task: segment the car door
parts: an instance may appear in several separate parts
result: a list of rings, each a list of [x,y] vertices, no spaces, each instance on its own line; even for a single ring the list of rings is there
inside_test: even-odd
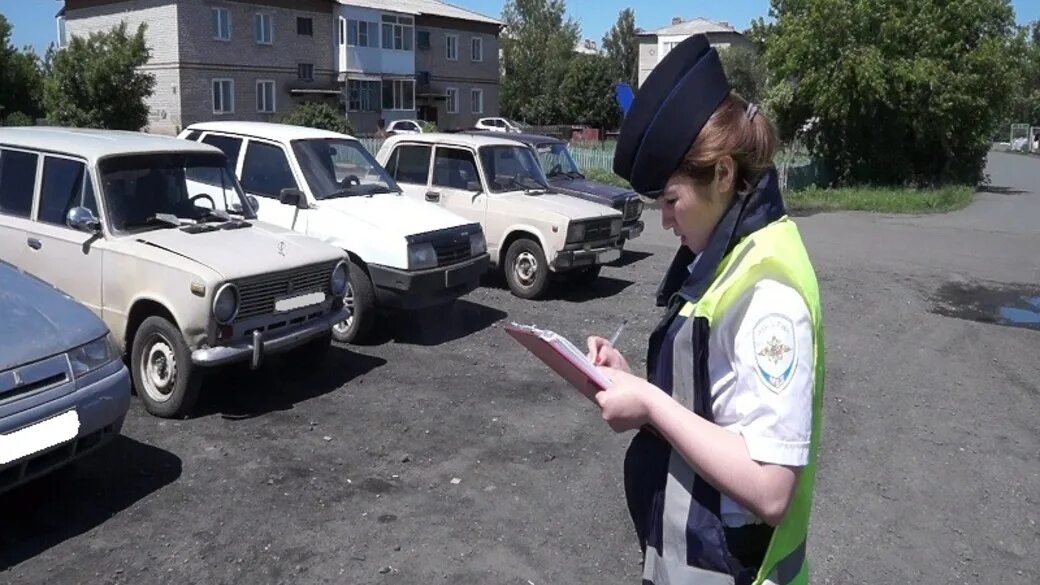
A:
[[[103,301],[102,296],[104,240],[100,233],[90,233],[71,228],[66,223],[68,212],[75,207],[83,207],[91,211],[95,217],[100,217],[94,185],[89,169],[84,160],[49,154],[43,157],[42,174],[34,219],[28,230],[29,247],[25,263],[28,270],[85,305],[101,318]]]
[[[21,268],[25,269],[24,261],[29,249],[28,231],[31,226],[31,217],[38,172],[38,167],[42,157],[36,153],[8,148],[0,148],[0,260]]]
[[[404,195],[414,199],[425,200],[428,189],[433,146],[428,144],[399,143],[392,151],[384,166],[390,176],[394,178]]]
[[[301,188],[294,175],[286,152],[280,144],[249,138],[246,143],[238,174],[239,180],[246,194],[256,197],[259,203],[257,214],[259,220],[307,234],[307,210],[298,210],[296,206],[281,203],[279,199],[282,189],[290,188],[300,190]]]
[[[438,203],[450,211],[471,221],[483,224],[486,218],[488,199],[481,180],[473,151],[465,148],[438,145],[435,150],[430,184],[427,199]]]

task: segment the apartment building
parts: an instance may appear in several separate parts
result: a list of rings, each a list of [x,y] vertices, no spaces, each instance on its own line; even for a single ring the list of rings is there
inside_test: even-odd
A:
[[[155,94],[149,100],[150,113],[148,131],[172,135],[193,122],[221,119],[269,121],[292,110],[302,100],[324,95],[334,100],[339,93],[332,67],[332,48],[327,41],[332,35],[331,3],[326,0],[251,0],[247,2],[232,0],[67,0],[58,17],[59,46],[72,36],[109,30],[124,21],[132,32],[142,23],[147,24],[146,41],[152,53],[149,63],[142,68],[156,76]]]
[[[637,35],[639,42],[639,63],[638,82],[640,86],[656,66],[672,48],[691,36],[702,34],[706,36],[711,46],[721,48],[736,46],[754,48],[753,43],[729,24],[699,17],[685,20],[681,17],[673,17],[671,25],[651,31],[639,31]]]

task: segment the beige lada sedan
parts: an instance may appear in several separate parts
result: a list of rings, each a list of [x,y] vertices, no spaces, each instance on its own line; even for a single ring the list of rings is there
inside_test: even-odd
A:
[[[512,292],[522,298],[539,298],[547,291],[552,273],[567,274],[573,283],[586,284],[598,278],[602,265],[618,260],[621,256],[623,214],[611,207],[556,193],[548,184],[537,159],[531,149],[505,135],[433,134],[391,136],[381,147],[376,159],[398,183],[406,195],[438,205],[482,225],[492,265],[502,270]]]
[[[163,418],[188,415],[196,400],[204,372],[214,367],[241,361],[258,368],[264,356],[292,350],[294,360],[312,363],[323,356],[331,343],[331,326],[347,316],[342,301],[349,274],[343,251],[301,234],[258,222],[222,152],[211,146],[138,133],[54,128],[0,129],[0,258],[51,284],[90,308],[105,321],[130,364],[133,382],[148,412]]]

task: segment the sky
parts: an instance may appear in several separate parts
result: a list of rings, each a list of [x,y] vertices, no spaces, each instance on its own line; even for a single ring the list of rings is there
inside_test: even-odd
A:
[[[746,28],[752,19],[768,14],[769,0],[731,0],[727,1],[659,0],[636,2],[632,0],[567,0],[568,13],[582,25],[583,38],[589,38],[599,42],[616,20],[618,12],[627,7],[636,6],[636,26],[649,30],[669,25],[673,16],[688,18],[699,16],[728,22],[739,30]],[[41,55],[57,35],[53,16],[63,4],[60,0],[0,0],[0,11],[13,25],[12,43],[17,47],[32,44]],[[1040,19],[1040,0],[1012,0],[1017,21],[1021,24]],[[453,4],[494,16],[499,16],[505,0],[449,0]]]

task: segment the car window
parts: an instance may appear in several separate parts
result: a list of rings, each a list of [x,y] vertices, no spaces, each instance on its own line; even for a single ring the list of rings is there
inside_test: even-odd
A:
[[[34,192],[38,158],[36,154],[10,150],[0,150],[0,213],[21,217],[28,218],[31,211]]]
[[[397,148],[391,157],[387,170],[394,179],[398,182],[427,185],[432,146],[404,145]]]
[[[224,152],[228,159],[228,167],[233,173],[236,169],[240,151],[241,151],[243,140],[239,138],[209,134],[201,141],[205,144],[214,146]]]
[[[79,161],[52,157],[45,157],[40,201],[37,216],[38,221],[64,226],[68,212],[75,207],[87,207],[97,216],[98,212],[92,184],[84,163]]]
[[[201,134],[201,132],[197,130],[193,130],[188,132],[184,137],[185,140],[198,141],[198,139]]]
[[[474,183],[479,183],[479,176],[477,172],[474,156],[470,151],[452,148],[438,148],[435,155],[432,185],[461,190],[470,190]]]
[[[395,192],[400,189],[386,171],[358,141],[348,139],[329,138],[325,139],[308,139],[292,141],[292,148],[304,178],[315,198],[322,199]]]
[[[244,189],[249,193],[272,198],[278,198],[282,189],[289,188],[298,189],[299,187],[293,175],[284,151],[280,147],[259,142],[251,141],[247,148],[243,166],[241,182]]]

